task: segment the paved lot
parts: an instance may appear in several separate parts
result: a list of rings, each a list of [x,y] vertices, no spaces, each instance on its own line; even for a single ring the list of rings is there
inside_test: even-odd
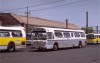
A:
[[[100,63],[100,45],[89,45],[84,48],[78,49],[80,48],[72,48],[74,49],[70,48],[56,51],[48,51],[42,52],[44,51],[38,51],[30,49],[27,48],[27,49],[18,50],[18,51],[10,53],[5,51],[0,52],[0,63]]]

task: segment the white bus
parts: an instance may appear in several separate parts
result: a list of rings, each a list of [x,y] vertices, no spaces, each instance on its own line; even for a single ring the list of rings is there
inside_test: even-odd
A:
[[[31,39],[31,47],[36,48],[39,50],[45,49],[49,49],[58,50],[58,48],[75,47],[80,47],[80,48],[84,46],[85,46],[86,42],[86,38],[85,33],[83,30],[77,30],[65,29],[55,28],[41,27],[37,27],[39,28],[34,28],[32,32]]]
[[[11,52],[12,52],[19,48],[23,48],[24,45],[25,47],[26,37],[25,28],[23,27],[0,27],[0,50],[7,50]]]

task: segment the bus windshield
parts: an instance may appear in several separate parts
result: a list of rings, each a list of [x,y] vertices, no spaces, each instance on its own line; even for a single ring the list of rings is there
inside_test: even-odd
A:
[[[88,34],[86,37],[88,38],[86,39],[94,39],[96,37],[92,34]]]
[[[44,31],[33,31],[32,34],[31,39],[34,40],[46,40],[47,38],[47,33]]]

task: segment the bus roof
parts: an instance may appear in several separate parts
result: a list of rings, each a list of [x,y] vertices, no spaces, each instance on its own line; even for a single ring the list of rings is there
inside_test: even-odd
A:
[[[0,29],[12,30],[19,30],[24,29],[26,28],[19,26],[21,27],[18,26],[14,27],[10,27],[0,26]]]
[[[56,28],[44,27],[35,27],[38,28],[42,28],[48,31],[60,30],[63,31],[75,31],[73,32],[77,31],[80,32],[84,32],[84,30],[78,30],[68,29]]]
[[[94,33],[90,33],[86,35],[92,34],[95,35],[100,35],[100,34]]]

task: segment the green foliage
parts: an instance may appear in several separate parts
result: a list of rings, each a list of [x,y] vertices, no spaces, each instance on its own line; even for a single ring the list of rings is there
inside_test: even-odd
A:
[[[93,28],[91,27],[85,28],[87,27],[82,27],[81,29],[85,31],[85,33],[92,33],[93,32]],[[86,31],[87,29],[87,32]]]

